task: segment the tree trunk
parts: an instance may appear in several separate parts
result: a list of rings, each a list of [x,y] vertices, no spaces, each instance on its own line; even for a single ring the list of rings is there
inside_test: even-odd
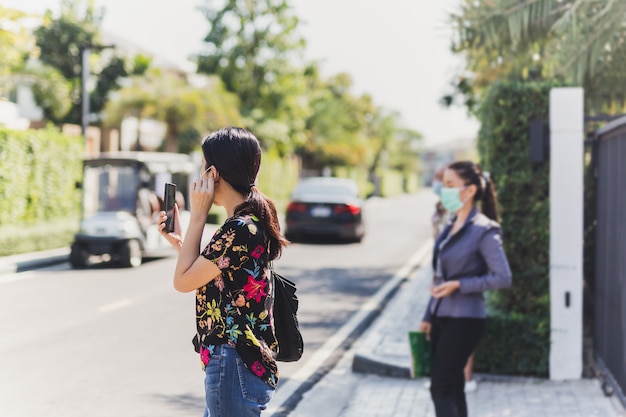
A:
[[[178,132],[177,126],[174,124],[168,124],[165,142],[165,148],[164,146],[166,152],[178,152],[177,140]]]

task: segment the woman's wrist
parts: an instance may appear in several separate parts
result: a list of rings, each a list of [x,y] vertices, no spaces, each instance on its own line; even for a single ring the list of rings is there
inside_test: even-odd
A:
[[[174,248],[179,255],[181,255],[180,254],[182,250],[183,242],[184,241],[180,240],[174,245]]]
[[[206,222],[207,217],[208,209],[207,212],[203,212],[195,213],[192,211],[190,215],[190,224],[200,224],[204,225]]]

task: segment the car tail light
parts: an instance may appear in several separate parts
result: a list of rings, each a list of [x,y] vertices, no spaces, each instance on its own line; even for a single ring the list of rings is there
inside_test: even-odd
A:
[[[303,203],[292,202],[288,205],[287,210],[289,212],[298,212],[303,213],[307,211],[307,205]]]
[[[355,215],[359,214],[361,210],[359,206],[342,204],[343,205],[338,205],[334,207],[334,213],[337,214],[344,214],[348,213],[354,215]]]

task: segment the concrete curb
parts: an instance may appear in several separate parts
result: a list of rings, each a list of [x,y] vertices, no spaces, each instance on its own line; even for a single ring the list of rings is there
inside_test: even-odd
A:
[[[321,347],[317,350],[314,356],[306,362],[300,370],[283,386],[279,386],[269,407],[265,413],[272,417],[281,417],[286,416],[295,409],[305,393],[324,377],[339,361],[343,355],[342,349],[350,348],[356,336],[369,327],[377,318],[391,299],[395,296],[397,291],[415,269],[419,268],[424,259],[430,252],[433,243],[429,241],[418,249],[407,263],[396,273],[392,279],[388,282],[340,329]]]
[[[422,301],[416,304],[415,295],[421,291],[426,292],[430,284],[432,274],[428,264],[424,264],[424,259],[430,259],[432,244],[422,256],[419,267],[412,277],[404,282],[405,288],[399,290],[389,303],[399,307],[395,309],[387,308],[361,339],[354,355],[352,366],[352,372],[400,378],[411,378],[411,371],[410,366],[411,360],[408,342],[408,330],[417,328],[425,307],[428,297],[425,293]],[[405,315],[399,316],[397,312],[401,312]],[[412,307],[402,308],[407,305]]]
[[[9,256],[0,258],[0,275],[5,274],[10,274],[38,268],[61,263],[69,261],[70,248],[59,248],[56,249]]]

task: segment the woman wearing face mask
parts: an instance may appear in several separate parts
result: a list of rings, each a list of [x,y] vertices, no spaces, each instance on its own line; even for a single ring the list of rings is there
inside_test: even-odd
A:
[[[431,296],[419,330],[426,332],[432,346],[431,395],[437,417],[467,417],[467,408],[464,390],[465,380],[463,371],[469,357],[476,348],[484,330],[486,316],[483,291],[510,287],[512,280],[510,268],[502,246],[502,234],[497,219],[497,210],[493,183],[481,170],[478,165],[468,161],[460,161],[449,165],[444,173],[441,200],[447,211],[453,213],[453,217],[435,241],[433,257],[433,267],[435,271],[434,285],[431,289]]]

